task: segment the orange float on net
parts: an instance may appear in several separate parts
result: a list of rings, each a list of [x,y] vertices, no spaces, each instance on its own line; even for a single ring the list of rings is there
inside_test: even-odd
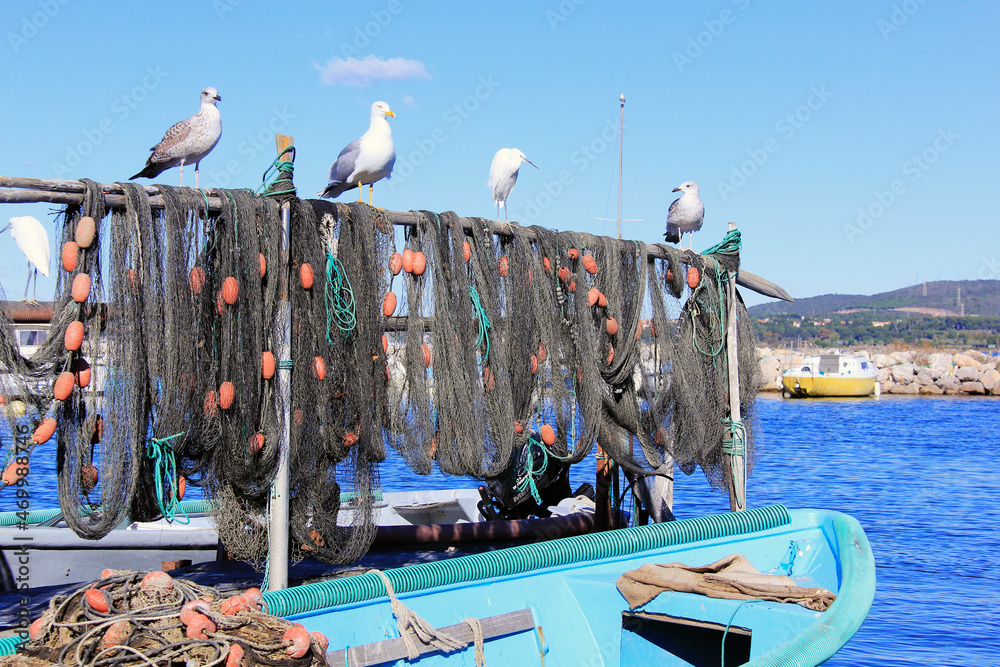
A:
[[[263,449],[265,442],[265,436],[261,433],[258,432],[251,437],[248,444],[248,450],[252,453],[257,453]]]
[[[533,375],[536,374],[538,367],[538,359],[535,354],[530,355],[531,365],[531,371]]]
[[[607,305],[607,299],[603,292],[599,292],[598,301],[597,303],[598,307],[605,308]]]
[[[82,345],[85,332],[84,324],[80,320],[75,320],[68,325],[64,336],[64,344],[66,349],[70,351],[78,351]]]
[[[402,268],[406,273],[411,273],[413,268],[413,261],[414,251],[409,248],[405,248],[401,256]]]
[[[412,263],[412,274],[418,276],[423,274],[426,268],[426,257],[423,252],[418,251],[413,254]]]
[[[151,597],[158,595],[165,595],[171,592],[174,588],[174,580],[170,575],[162,571],[151,571],[143,577],[140,583],[140,587],[143,593]]]
[[[537,354],[539,362],[544,362],[547,358],[547,348],[544,342],[539,342]]]
[[[206,279],[204,271],[201,267],[196,266],[191,269],[189,273],[189,283],[190,289],[193,295],[199,295],[202,291]]]
[[[615,353],[614,347],[612,345],[609,350],[609,353],[607,359],[607,365],[611,365],[614,359]]]
[[[213,417],[217,414],[219,404],[218,393],[214,390],[210,390],[206,393],[203,405],[203,411],[206,416]]]
[[[382,337],[382,348],[384,353],[387,353],[388,347],[388,340],[387,336],[383,334]]]
[[[81,486],[84,492],[88,492],[96,486],[99,480],[99,470],[92,464],[86,464],[81,467],[81,475],[80,480]]]
[[[230,381],[225,381],[220,385],[219,392],[219,406],[223,409],[227,409],[231,407],[234,401],[235,395],[235,391],[233,383]]]
[[[313,369],[315,377],[320,381],[323,381],[325,379],[326,371],[326,366],[324,358],[321,356],[316,356],[314,359]]]
[[[552,446],[555,442],[555,433],[553,427],[548,424],[544,424],[540,429],[540,436],[543,443],[548,446]]]
[[[35,639],[39,637],[46,625],[44,616],[37,619],[30,624],[29,629],[29,636],[31,639]]]
[[[498,272],[501,277],[507,277],[509,272],[509,262],[507,256],[501,256],[498,261]]]
[[[131,631],[131,625],[126,620],[121,620],[112,624],[105,633],[101,641],[102,647],[108,647],[124,645]]]
[[[301,658],[308,652],[310,645],[310,637],[308,632],[301,624],[295,624],[285,631],[282,638],[282,643],[286,647],[286,653],[293,658]]]
[[[222,292],[223,299],[227,305],[234,305],[238,299],[239,289],[239,284],[236,278],[232,276],[229,276],[223,281]]]
[[[523,425],[520,422],[516,421],[514,423],[514,432],[519,434],[523,433],[524,429]]]
[[[570,248],[568,252],[568,255],[570,259],[575,260],[579,258],[580,254],[579,250],[575,248]]]
[[[397,303],[397,298],[394,292],[386,292],[383,302],[383,314],[387,317],[391,317],[395,311]]]
[[[693,266],[688,269],[687,274],[687,284],[691,289],[695,289],[698,285],[700,281],[700,277],[699,270]]]
[[[325,654],[329,646],[329,642],[327,637],[323,633],[316,631],[314,631],[309,633],[313,641],[318,645],[321,654]]]
[[[489,391],[492,391],[495,387],[495,379],[493,373],[489,367],[484,367],[482,373],[482,377],[484,388]]]
[[[570,272],[568,267],[562,266],[558,272],[558,276],[561,281],[565,283],[570,280]]]
[[[471,260],[471,244],[467,241],[463,241],[463,255],[465,263],[469,263]]]
[[[266,274],[267,270],[267,262],[266,258],[263,253],[259,253],[259,272],[260,278],[264,278]]]
[[[344,447],[348,449],[352,447],[357,443],[358,439],[358,434],[352,431],[348,431],[343,437],[343,443]]]
[[[276,365],[274,356],[271,351],[264,351],[262,354],[262,377],[265,379],[270,379],[274,377]]]
[[[614,318],[608,317],[606,323],[606,329],[609,335],[614,336],[619,332],[619,326],[617,322]]]
[[[90,384],[92,377],[92,371],[90,365],[87,360],[81,357],[77,357],[71,364],[70,370],[75,376],[75,380],[78,386],[85,388]]]
[[[309,263],[303,263],[300,267],[299,271],[300,283],[304,289],[311,289],[314,283],[314,274],[313,269]]]
[[[13,486],[26,477],[29,471],[28,465],[23,465],[15,461],[7,466],[2,475],[2,481],[9,486]]]
[[[225,667],[240,667],[243,663],[245,652],[241,645],[237,644],[231,644],[226,658]]]
[[[91,288],[91,279],[89,274],[81,273],[76,275],[72,283],[71,292],[74,301],[78,303],[82,303],[86,301],[89,296]]]
[[[57,424],[56,419],[52,417],[46,417],[39,423],[32,435],[32,440],[37,444],[41,444],[47,442],[54,434]]]
[[[58,376],[53,387],[53,393],[55,400],[64,401],[68,399],[72,393],[75,383],[75,377],[73,373],[69,371],[65,371]]]
[[[430,347],[426,344],[422,344],[423,359],[425,367],[431,366],[432,356]]]
[[[183,500],[186,490],[186,478],[183,476],[179,476],[177,480],[177,497],[178,501]]]
[[[402,268],[402,256],[397,252],[393,252],[390,258],[390,269],[393,275],[394,276],[398,275]]]
[[[576,289],[576,283],[575,281],[571,281],[568,286],[567,288],[570,293],[575,293]]]
[[[674,278],[674,276],[673,272],[671,268],[668,268],[666,274],[666,278],[667,282],[672,282]]]
[[[78,221],[75,233],[75,240],[80,248],[89,248],[93,242],[96,234],[96,224],[94,219],[89,216],[84,216]]]
[[[91,588],[86,591],[84,595],[85,602],[96,612],[104,614],[108,612],[110,608],[109,600],[107,594],[104,590],[97,588]]]
[[[552,272],[551,263],[548,257],[543,257],[543,267],[547,273],[551,273]]]
[[[74,241],[68,241],[63,246],[61,254],[61,259],[64,270],[71,272],[77,268],[78,262],[79,245]]]
[[[592,307],[597,305],[601,294],[597,288],[591,288],[588,292],[588,305]]]

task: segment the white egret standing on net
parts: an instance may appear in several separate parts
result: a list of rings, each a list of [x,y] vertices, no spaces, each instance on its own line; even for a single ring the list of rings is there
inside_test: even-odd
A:
[[[508,220],[507,200],[517,179],[518,172],[522,162],[526,162],[537,169],[537,165],[528,160],[523,152],[514,148],[502,148],[495,155],[491,165],[489,180],[488,184],[493,194],[494,203],[497,208],[497,222],[499,222],[499,210],[502,205],[505,213],[505,221]]]

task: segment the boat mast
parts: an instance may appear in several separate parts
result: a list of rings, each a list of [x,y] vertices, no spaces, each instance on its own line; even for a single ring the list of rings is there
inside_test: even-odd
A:
[[[617,220],[617,238],[621,240],[622,204],[623,146],[624,113],[625,97],[624,92],[619,97],[620,103],[620,119],[619,142],[619,168],[618,191]]]

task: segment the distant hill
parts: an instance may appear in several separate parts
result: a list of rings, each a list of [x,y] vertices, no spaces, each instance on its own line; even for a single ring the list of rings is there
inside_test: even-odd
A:
[[[781,301],[753,306],[748,309],[750,314],[755,317],[787,314],[810,315],[822,315],[863,310],[896,310],[935,316],[954,316],[959,315],[993,317],[1000,317],[1000,280],[967,280],[963,281],[937,281],[923,283],[888,292],[872,295],[854,295],[832,294],[800,299],[790,303]]]

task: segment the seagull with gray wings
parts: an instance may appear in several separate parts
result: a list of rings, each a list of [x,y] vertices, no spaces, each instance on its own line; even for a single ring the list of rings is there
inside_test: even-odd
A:
[[[378,101],[372,104],[370,112],[370,127],[363,135],[346,146],[340,153],[337,160],[330,166],[328,184],[318,195],[327,198],[334,198],[356,186],[358,190],[358,201],[362,201],[362,185],[369,185],[369,205],[372,204],[373,182],[390,177],[396,157],[391,130],[387,118],[396,116],[385,101]]]
[[[180,166],[180,185],[183,186],[183,168],[185,164],[195,163],[196,188],[199,187],[198,179],[200,162],[215,146],[221,137],[222,127],[220,112],[215,104],[222,99],[214,87],[207,87],[201,91],[201,108],[196,114],[171,126],[158,144],[150,149],[151,153],[143,170],[130,178],[154,178],[167,169]]]
[[[674,201],[669,208],[664,238],[669,242],[680,242],[684,232],[693,233],[702,227],[704,215],[704,206],[699,197],[699,188],[695,182],[688,181],[673,189],[673,192],[682,192],[681,197]],[[689,250],[692,244],[692,236],[689,234]]]

